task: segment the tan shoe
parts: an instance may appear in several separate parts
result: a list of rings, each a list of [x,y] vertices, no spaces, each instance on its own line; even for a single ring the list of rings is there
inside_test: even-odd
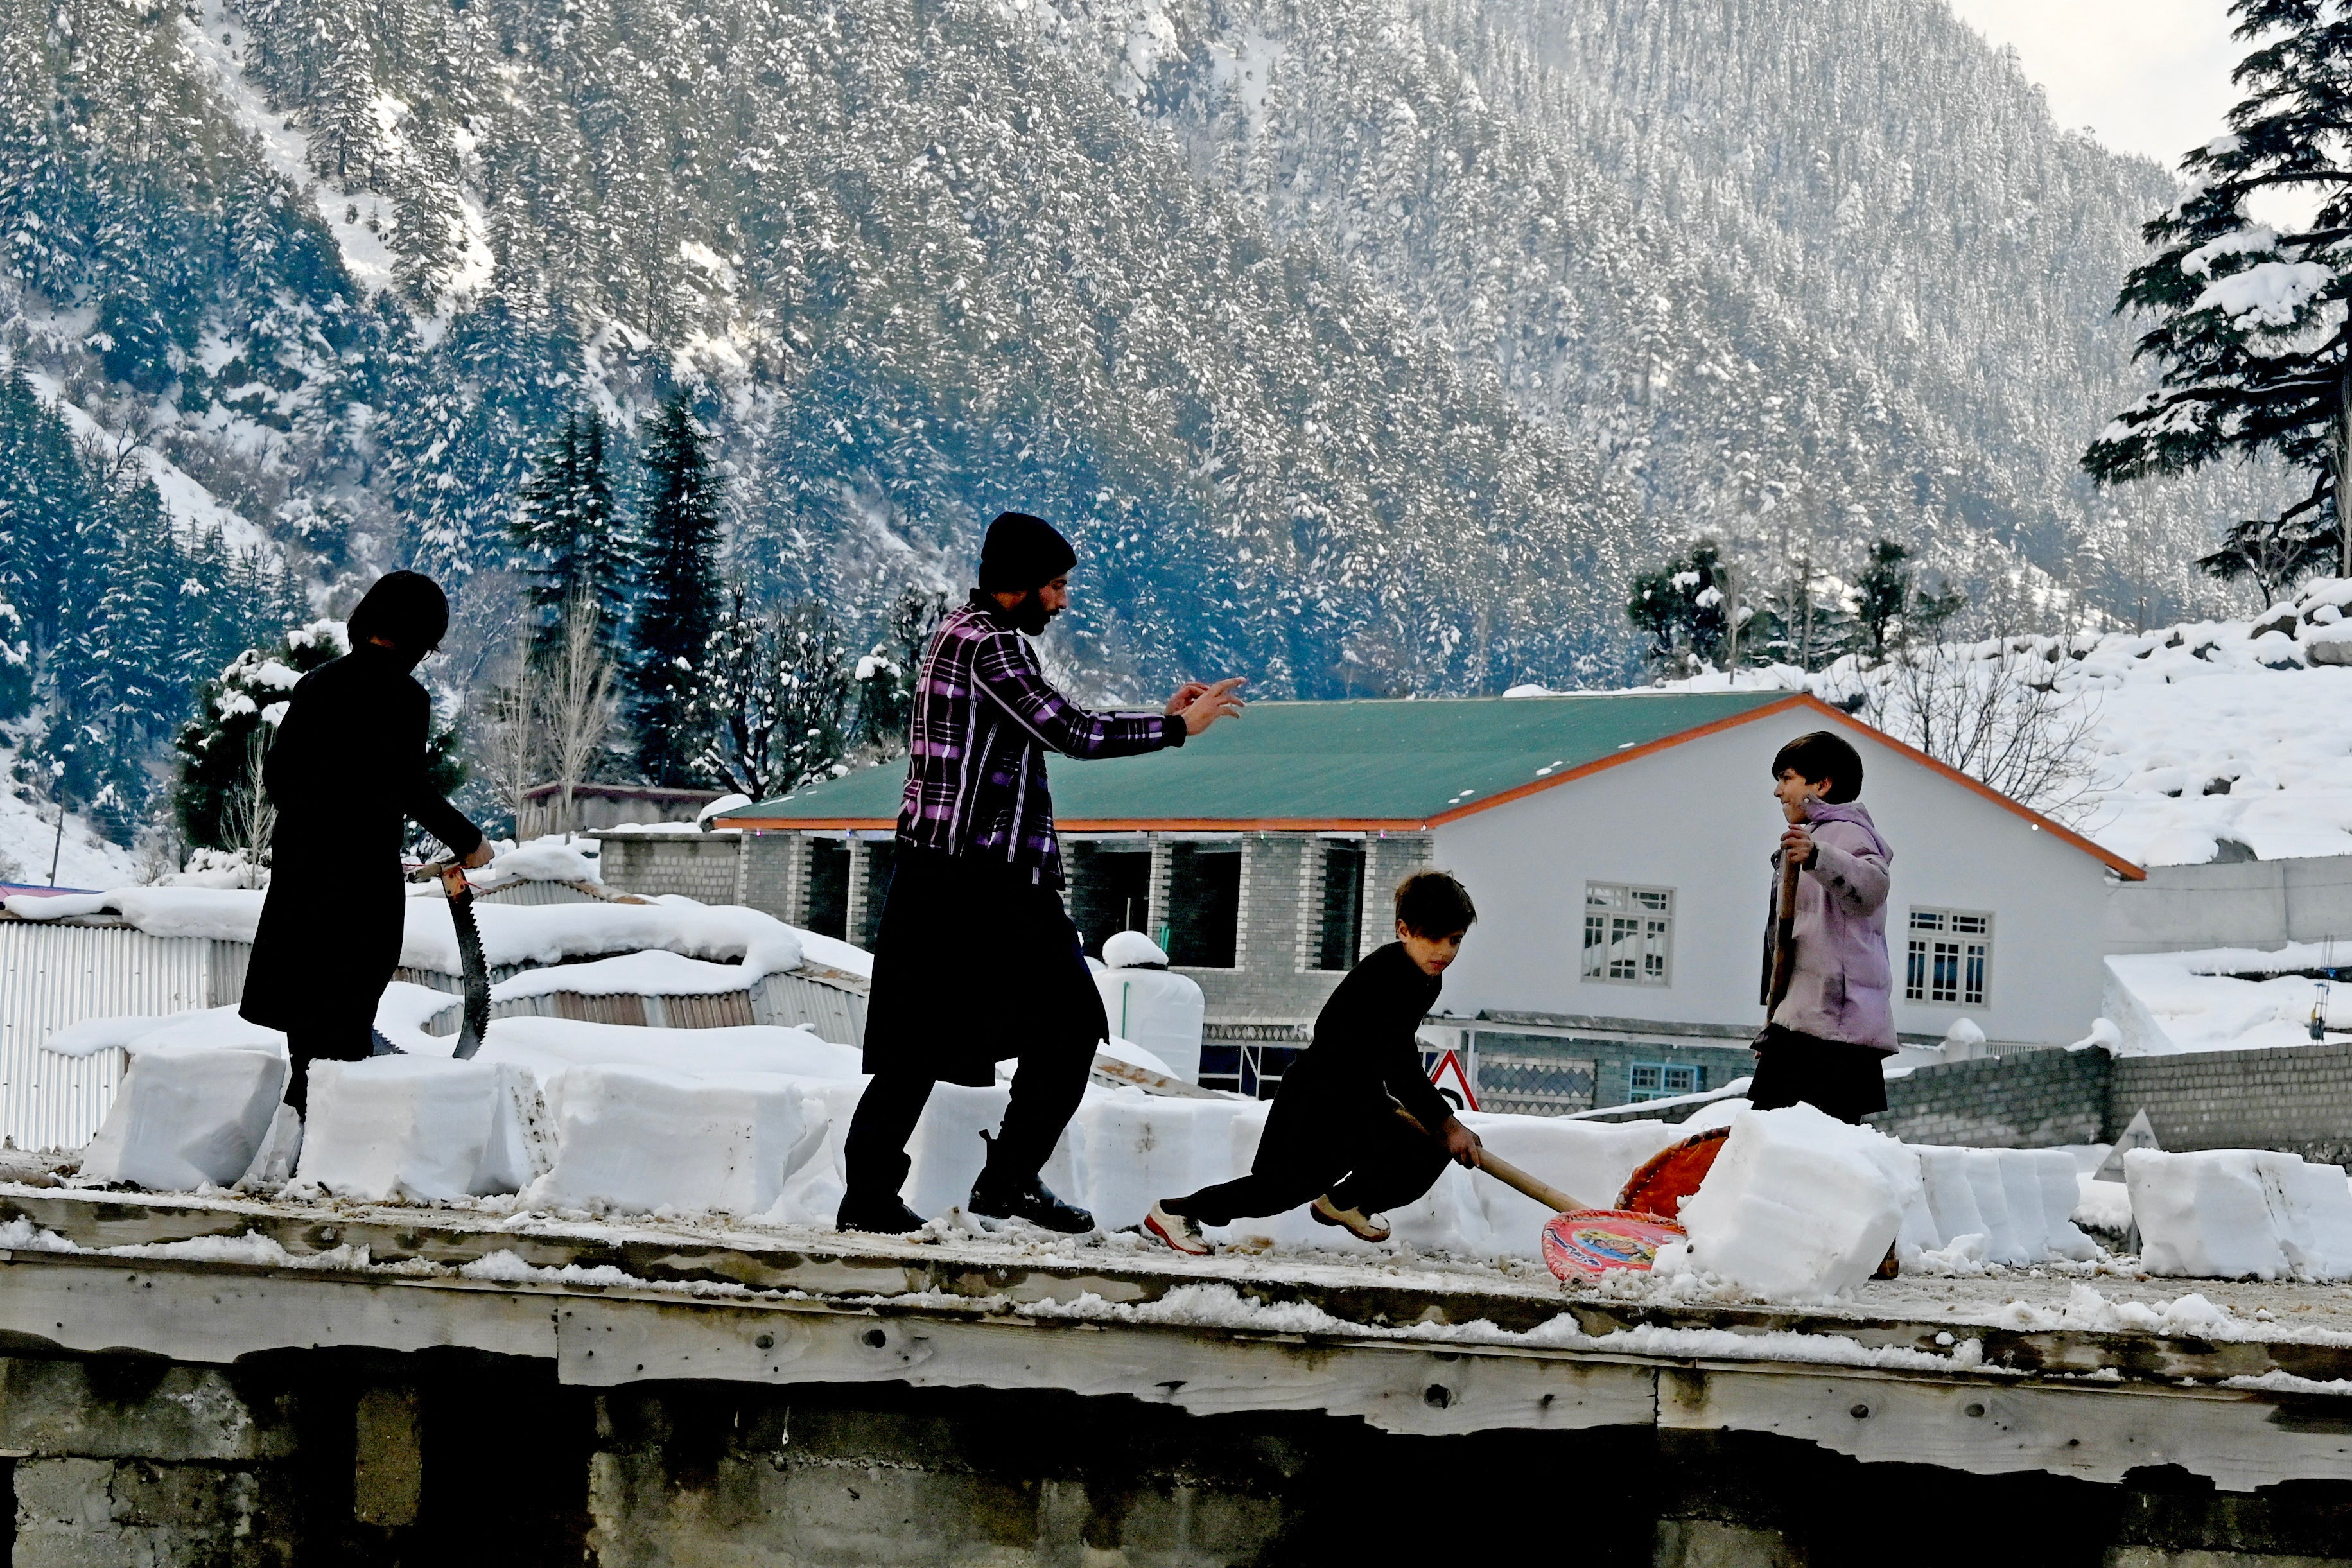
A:
[[[1156,1202],[1143,1222],[1146,1231],[1179,1253],[1190,1256],[1204,1256],[1213,1251],[1199,1223],[1189,1216],[1177,1215],[1166,1209],[1163,1204]]]
[[[1381,1219],[1365,1215],[1359,1210],[1339,1208],[1327,1194],[1314,1200],[1310,1206],[1310,1215],[1320,1224],[1342,1227],[1361,1240],[1376,1243],[1387,1241],[1391,1234],[1391,1227]]]

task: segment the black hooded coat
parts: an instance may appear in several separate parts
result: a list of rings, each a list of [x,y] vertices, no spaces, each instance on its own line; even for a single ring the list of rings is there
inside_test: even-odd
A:
[[[272,873],[239,1008],[248,1021],[284,1031],[367,1030],[400,959],[406,902],[401,865],[404,819],[413,819],[460,856],[479,845],[482,834],[427,784],[431,704],[426,691],[410,674],[417,658],[362,641],[348,654],[309,674],[297,685],[264,764],[264,785],[278,814],[272,838]]]

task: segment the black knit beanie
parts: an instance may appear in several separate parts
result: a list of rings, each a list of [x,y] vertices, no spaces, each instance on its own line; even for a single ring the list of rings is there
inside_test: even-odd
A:
[[[1076,562],[1076,551],[1065,537],[1040,518],[1009,510],[993,519],[985,535],[979,569],[978,586],[984,592],[1028,592],[1068,572]]]
[[[372,585],[348,618],[348,633],[354,647],[379,637],[388,642],[413,667],[439,644],[449,625],[449,606],[445,594],[430,577],[405,570],[386,574]]]

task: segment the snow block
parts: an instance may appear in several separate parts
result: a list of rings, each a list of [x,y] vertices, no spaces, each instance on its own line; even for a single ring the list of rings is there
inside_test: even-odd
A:
[[[2081,1198],[2074,1160],[2065,1150],[2046,1149],[2017,1152],[2034,1172],[2041,1197],[2049,1252],[2058,1257],[2084,1262],[2097,1258],[2103,1250],[2074,1223],[2072,1215]]]
[[[2003,1179],[1999,1151],[1985,1149],[1963,1150],[1963,1167],[1985,1228],[1988,1260],[2003,1265],[2020,1265],[2037,1260],[2018,1246],[2015,1225],[2010,1213],[2008,1184]]]
[[[1806,1104],[1780,1110],[1743,1111],[1734,1121],[1727,1142],[1698,1192],[1683,1204],[1680,1215],[1690,1236],[1684,1263],[1755,1295],[1774,1300],[1823,1300],[1867,1279],[1897,1237],[1909,1192],[1922,1181],[1915,1152],[1869,1129],[1848,1126]]]
[[[2256,1152],[2253,1156],[2284,1255],[2297,1278],[2326,1281],[2352,1279],[2352,1193],[2342,1167],[2307,1163],[2288,1152]]]
[[[516,1189],[491,1152],[515,1093],[509,1082],[520,1071],[510,1065],[390,1055],[355,1062],[315,1061],[310,1069],[310,1112],[296,1174],[298,1181],[319,1185],[337,1196],[362,1201],[445,1201]]]
[[[2000,1173],[2010,1219],[2010,1250],[2015,1262],[2029,1265],[2042,1262],[2050,1251],[2050,1238],[2044,1202],[2032,1152],[2013,1149],[1989,1150]]]
[[[286,1082],[289,1061],[274,1050],[165,1047],[142,1051],[132,1061],[100,1128],[83,1154],[82,1175],[93,1181],[128,1183],[154,1191],[189,1191],[205,1184],[226,1188],[243,1177],[268,1135]]]
[[[1937,1236],[1928,1249],[1944,1247],[1967,1236],[1983,1237],[1990,1249],[1990,1229],[1979,1209],[1969,1173],[1967,1150],[1944,1146],[1922,1146],[1916,1150],[1921,1163],[1925,1193]]]
[[[2143,1266],[2152,1276],[2279,1279],[2289,1272],[2255,1154],[2249,1151],[2205,1151],[2178,1153],[2135,1148],[2125,1152],[2124,1166],[2132,1210],[2141,1231]]]
[[[764,1073],[718,1073],[692,1076],[651,1068],[588,1066],[566,1069],[547,1087],[557,1151],[551,1166],[523,1194],[532,1206],[756,1215],[773,1207],[782,1193],[789,1158],[809,1127],[801,1085],[790,1078]]]
[[[1192,977],[1160,969],[1112,966],[1094,975],[1112,1036],[1132,1043],[1166,1062],[1172,1076],[1195,1083],[1199,1078],[1205,1003],[1201,987]]]
[[[1154,1098],[1131,1089],[1090,1095],[1064,1137],[1072,1155],[1080,1201],[1094,1213],[1098,1227],[1112,1230],[1139,1224],[1156,1199],[1182,1194],[1234,1173],[1229,1163],[1234,1121],[1252,1106],[1245,1100]]]

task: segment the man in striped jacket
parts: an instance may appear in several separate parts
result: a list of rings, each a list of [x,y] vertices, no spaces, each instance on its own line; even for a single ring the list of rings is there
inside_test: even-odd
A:
[[[1044,761],[1048,749],[1078,758],[1125,756],[1176,746],[1241,708],[1238,679],[1185,683],[1160,713],[1094,713],[1071,702],[1046,681],[1027,642],[1066,606],[1075,551],[1054,528],[1024,513],[1003,513],[992,523],[983,543],[978,587],[935,633],[919,670],[893,873],[877,933],[865,1048],[868,1083],[845,1142],[846,1190],[836,1222],[841,1229],[899,1234],[924,1224],[899,1195],[911,1164],[905,1149],[937,1080],[985,1088],[999,1059],[1020,1058],[1008,1107],[969,1199],[970,1212],[987,1219],[1020,1219],[1072,1234],[1093,1229],[1092,1215],[1056,1198],[1038,1174],[1079,1101],[1107,1020],[1060,894],[1064,879]]]

